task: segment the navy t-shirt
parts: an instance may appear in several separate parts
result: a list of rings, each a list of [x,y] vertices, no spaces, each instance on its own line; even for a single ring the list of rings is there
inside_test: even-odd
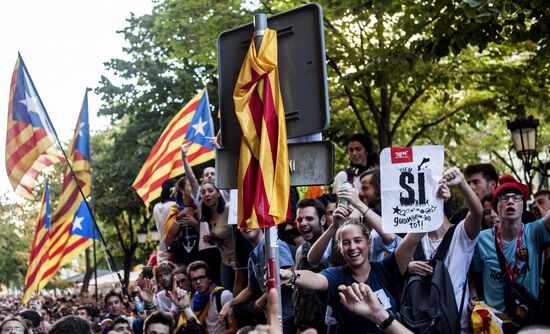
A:
[[[352,275],[350,270],[346,266],[341,267],[334,267],[323,270],[320,274],[326,277],[328,281],[328,290],[317,293],[320,300],[325,302],[334,309],[338,305],[340,312],[339,328],[339,333],[361,334],[364,333],[384,333],[375,324],[366,318],[352,312],[340,303],[338,292],[338,286],[342,284],[348,286],[354,283],[359,283]],[[368,284],[374,292],[382,289],[388,298],[393,312],[397,313],[396,297],[394,295],[399,293],[402,282],[402,277],[393,253],[391,253],[383,259],[380,263],[386,274],[379,273],[377,269],[371,264],[371,269],[368,278],[364,283]],[[341,276],[343,281],[339,281]]]

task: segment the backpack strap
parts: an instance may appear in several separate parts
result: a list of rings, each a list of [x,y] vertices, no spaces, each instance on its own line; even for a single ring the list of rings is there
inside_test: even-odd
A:
[[[422,242],[419,242],[418,241],[417,246],[413,255],[413,260],[416,261],[426,261],[427,259],[426,260],[424,249],[422,245]]]
[[[452,238],[456,229],[457,225],[454,225],[449,228],[437,250],[433,259],[442,261],[444,260],[446,256],[452,240]]]

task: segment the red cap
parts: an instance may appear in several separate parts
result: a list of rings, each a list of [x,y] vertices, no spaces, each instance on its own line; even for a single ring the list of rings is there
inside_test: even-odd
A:
[[[498,200],[498,196],[502,193],[512,192],[517,193],[522,195],[524,202],[529,198],[529,191],[527,186],[519,182],[511,175],[504,175],[499,178],[499,186],[494,190],[492,194],[493,198],[493,204],[495,208]]]

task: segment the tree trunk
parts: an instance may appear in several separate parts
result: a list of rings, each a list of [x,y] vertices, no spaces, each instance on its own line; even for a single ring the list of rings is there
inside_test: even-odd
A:
[[[91,250],[92,249],[88,248],[85,251],[85,259],[86,269],[81,290],[81,293],[88,293],[89,291],[89,285],[90,281],[93,276],[94,270],[95,269],[91,258]]]

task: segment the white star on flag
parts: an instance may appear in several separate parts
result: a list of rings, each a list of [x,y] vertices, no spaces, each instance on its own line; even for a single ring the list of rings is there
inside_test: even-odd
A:
[[[72,226],[72,230],[73,232],[77,229],[83,230],[81,229],[83,229],[81,224],[84,219],[84,217],[82,217],[76,216],[73,222]]]
[[[79,131],[79,137],[83,137],[84,135],[82,131],[86,124],[85,122],[80,122]]]
[[[37,113],[39,109],[38,107],[39,103],[38,98],[37,96],[30,96],[26,91],[25,93],[25,99],[20,100],[19,102],[27,107],[27,111],[30,112],[28,113],[33,112]]]
[[[206,121],[203,122],[201,117],[199,117],[198,123],[191,126],[195,129],[195,130],[197,134],[201,134],[201,135],[205,136],[204,129],[204,128],[207,123]]]

